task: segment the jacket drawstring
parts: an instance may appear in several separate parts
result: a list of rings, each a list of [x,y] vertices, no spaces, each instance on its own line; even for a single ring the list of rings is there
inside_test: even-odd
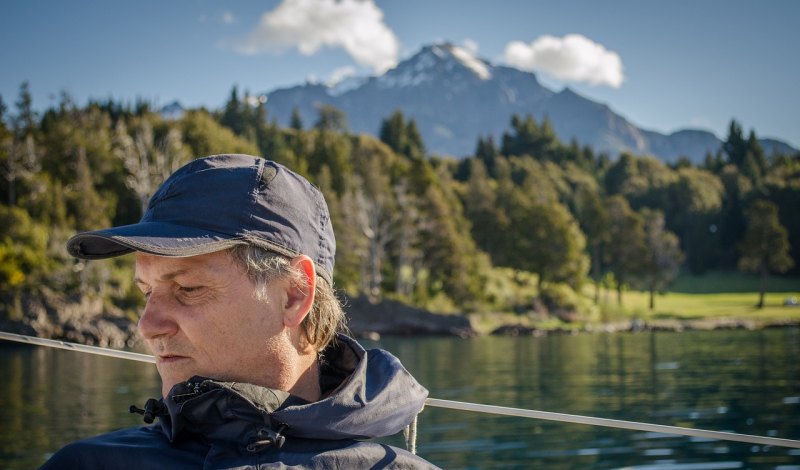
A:
[[[261,452],[263,450],[272,447],[281,448],[286,440],[282,433],[288,428],[284,423],[278,426],[277,432],[267,428],[263,428],[259,429],[253,441],[246,446],[246,451],[253,453]]]
[[[137,413],[143,415],[144,423],[151,424],[157,416],[167,414],[168,412],[162,401],[154,398],[147,399],[144,410],[133,405],[129,407],[129,413]]]

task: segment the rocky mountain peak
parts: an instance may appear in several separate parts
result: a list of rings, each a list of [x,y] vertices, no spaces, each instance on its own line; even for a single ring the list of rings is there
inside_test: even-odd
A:
[[[478,58],[471,52],[464,48],[448,43],[442,43],[423,47],[418,53],[402,62],[382,76],[377,79],[377,84],[380,89],[412,87],[427,83],[434,83],[446,77],[470,78],[485,81],[492,79],[492,66],[486,62]]]

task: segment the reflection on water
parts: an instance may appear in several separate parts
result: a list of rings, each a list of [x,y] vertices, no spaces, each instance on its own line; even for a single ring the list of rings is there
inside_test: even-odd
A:
[[[141,404],[148,396],[160,396],[160,384],[157,373],[152,365],[95,356],[74,352],[0,342],[0,368],[5,378],[0,384],[0,468],[30,469],[38,467],[56,450],[68,442],[96,434],[141,423],[141,417],[127,413],[129,404]]]
[[[409,340],[385,339],[381,345],[397,353],[409,369],[431,390],[431,397],[652,423],[796,439],[800,439],[800,400],[792,400],[800,391],[800,329],[781,330],[561,336],[545,338],[482,338],[471,340],[431,339]],[[418,452],[446,468],[659,468],[763,468],[800,469],[800,454],[791,449],[536,420],[494,416],[429,408],[420,417]]]
[[[432,397],[558,412],[795,439],[800,438],[800,329],[779,330],[561,336],[545,338],[482,338],[467,340],[449,338],[385,339],[378,344],[398,355],[409,370],[430,389]],[[800,470],[800,450],[482,414],[427,407],[421,414],[418,435],[418,453],[447,469],[495,468],[702,469],[772,468]],[[73,352],[0,344],[0,362],[6,378],[0,385],[0,468],[32,468],[42,463],[50,453],[74,439],[141,423],[140,417],[128,414],[127,408],[159,393],[158,378],[153,365],[90,356]],[[399,436],[387,441],[402,446]]]

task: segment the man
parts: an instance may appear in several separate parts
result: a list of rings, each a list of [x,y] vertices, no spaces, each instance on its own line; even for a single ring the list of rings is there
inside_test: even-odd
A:
[[[321,193],[303,178],[277,163],[246,155],[219,155],[192,161],[169,177],[153,196],[140,223],[75,235],[68,243],[68,252],[81,259],[99,259],[136,252],[135,281],[147,299],[138,329],[156,357],[164,399],[150,399],[143,409],[130,407],[154,425],[123,430],[70,444],[53,456],[42,468],[317,468],[403,468],[432,466],[409,452],[362,439],[395,434],[409,424],[421,410],[428,392],[389,353],[379,350],[366,351],[342,333],[345,317],[332,289],[335,243],[327,207]]]

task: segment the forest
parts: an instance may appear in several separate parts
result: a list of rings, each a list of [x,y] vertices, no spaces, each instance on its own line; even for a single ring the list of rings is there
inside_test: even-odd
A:
[[[800,155],[765,155],[753,130],[746,132],[733,120],[721,148],[698,165],[684,158],[671,166],[646,155],[609,156],[572,142],[560,142],[547,119],[539,122],[530,116],[510,116],[508,129],[497,142],[491,135],[477,139],[474,155],[461,159],[427,154],[415,121],[396,111],[375,124],[378,137],[351,134],[342,111],[322,105],[316,122],[304,124],[296,113],[287,129],[270,119],[268,104],[233,88],[223,109],[188,109],[178,118],[165,118],[147,101],[94,100],[81,107],[66,93],[44,112],[36,112],[27,82],[22,84],[12,105],[0,98],[0,320],[21,321],[30,299],[45,298],[79,306],[89,302],[127,312],[134,318],[143,301],[132,281],[133,257],[88,262],[72,259],[63,246],[75,232],[137,222],[151,194],[170,173],[193,158],[222,153],[247,153],[275,160],[306,176],[326,194],[337,238],[335,285],[346,296],[365,296],[374,301],[389,299],[438,312],[463,313],[489,311],[587,314],[600,300],[600,288],[616,291],[613,304],[624,306],[624,290],[634,288],[655,294],[665,291],[680,272],[699,274],[712,270],[743,270],[767,278],[780,273],[798,274],[800,241]]]

